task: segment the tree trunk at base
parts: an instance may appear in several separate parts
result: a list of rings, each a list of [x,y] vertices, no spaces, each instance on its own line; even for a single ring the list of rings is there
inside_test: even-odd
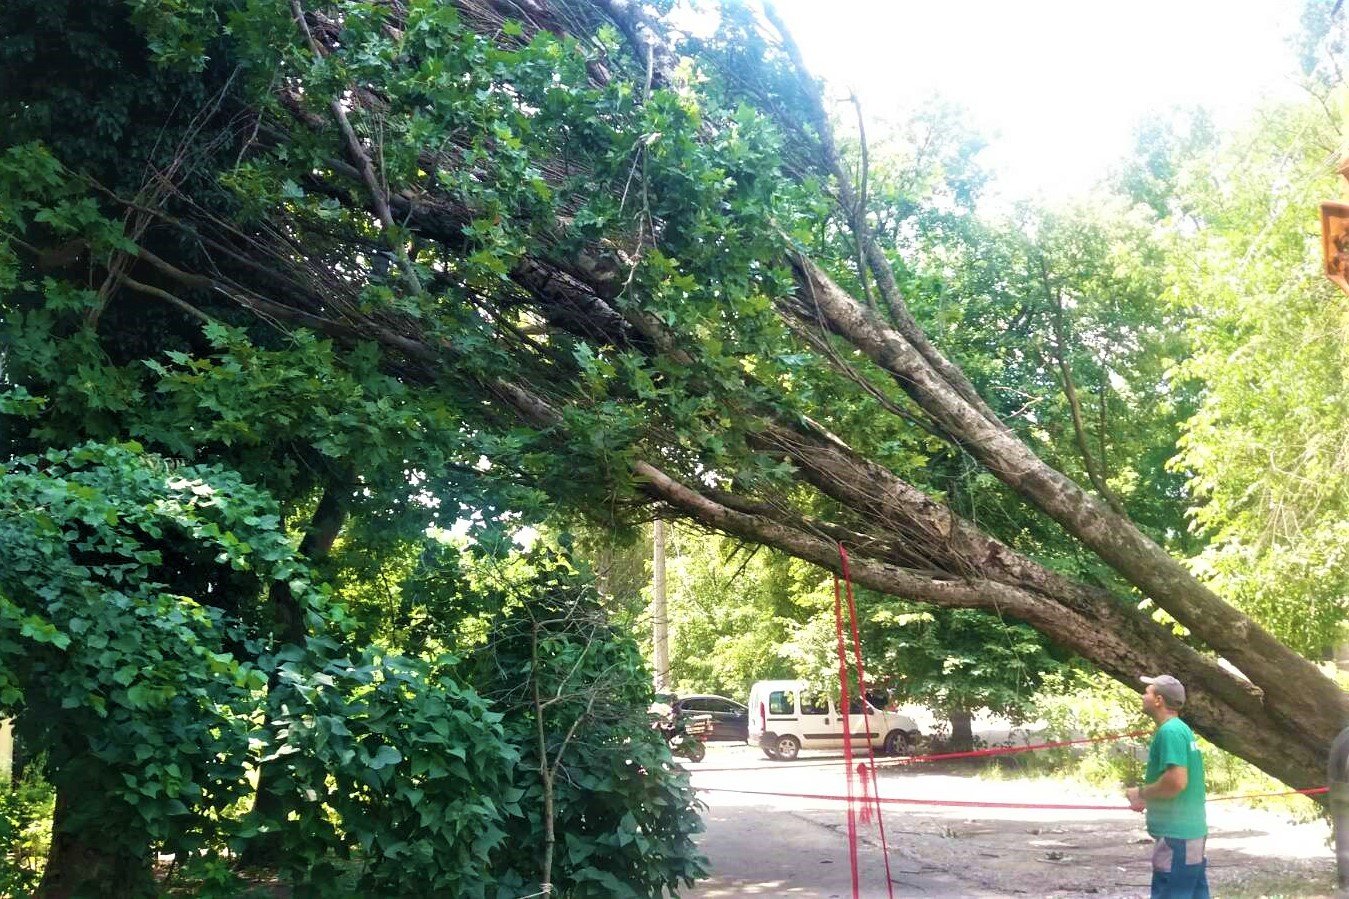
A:
[[[78,787],[58,786],[53,817],[53,835],[43,876],[35,895],[39,899],[130,899],[156,895],[148,845],[132,852],[126,849],[127,836],[125,832],[106,825],[75,829],[80,815],[71,813],[79,795]]]
[[[347,512],[343,490],[340,486],[330,485],[322,494],[300,547],[300,555],[312,561],[321,560],[328,555],[346,519]],[[299,605],[286,582],[276,581],[270,591],[282,643],[299,646],[305,639],[304,611]],[[282,820],[288,810],[272,787],[278,774],[273,764],[262,764],[260,768],[252,815],[263,823]],[[280,862],[281,846],[279,835],[273,832],[260,833],[248,842],[240,860],[247,866],[274,867]],[[269,692],[278,685],[274,672],[269,678],[267,687]]]
[[[972,713],[967,710],[952,710],[949,715],[951,727],[950,746],[951,751],[960,752],[971,751],[974,747],[972,725]]]

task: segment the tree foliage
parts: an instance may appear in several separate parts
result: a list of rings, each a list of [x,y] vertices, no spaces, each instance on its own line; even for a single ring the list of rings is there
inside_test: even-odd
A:
[[[1326,147],[1333,146],[1341,126],[1318,106],[1268,109],[1259,128],[1234,137],[1213,153],[1186,161],[1177,217],[1169,221],[1168,282],[1176,308],[1197,311],[1187,317],[1193,350],[1181,371],[1204,385],[1203,400],[1188,424],[1175,467],[1186,474],[1197,499],[1192,524],[1209,539],[1196,568],[1236,603],[1311,658],[1325,658],[1342,639],[1349,598],[1349,559],[1344,552],[1349,500],[1344,474],[1349,468],[1349,402],[1345,387],[1349,364],[1349,305],[1320,273],[1320,236],[1308,211],[1339,190],[1325,165]]]
[[[565,703],[556,719],[515,709],[496,722],[437,652],[499,644],[505,670],[521,666],[520,626],[562,658],[608,658],[627,709],[638,701],[632,650],[606,629],[535,631],[570,579],[545,565],[533,598],[510,606],[425,532],[467,519],[488,554],[506,555],[512,528],[574,513],[608,524],[677,517],[830,569],[847,544],[858,584],[882,596],[999,616],[990,642],[1029,626],[1127,684],[1142,671],[1170,670],[1191,685],[1190,717],[1199,731],[1296,785],[1311,786],[1349,701],[1303,657],[1198,580],[1166,550],[1191,551],[1178,511],[1184,473],[1163,467],[1209,367],[1176,373],[1176,326],[1195,306],[1163,303],[1144,209],[1026,216],[1013,227],[976,222],[973,141],[938,113],[933,149],[858,178],[862,148],[836,140],[826,104],[789,37],[739,3],[718,7],[713,33],[680,39],[641,7],[605,0],[517,5],[486,0],[264,4],[251,0],[46,4],[20,0],[0,8],[0,88],[0,300],[4,341],[1,437],[7,457],[138,440],[155,465],[184,466],[276,507],[249,527],[288,551],[260,569],[218,525],[167,552],[161,581],[136,576],[148,603],[160,581],[194,600],[173,659],[220,627],[261,645],[229,650],[231,663],[269,678],[200,686],[268,705],[276,734],[260,797],[313,788],[344,823],[315,831],[314,875],[326,854],[374,840],[449,885],[515,826],[470,813],[463,834],[403,830],[416,801],[452,804],[481,789],[507,818],[522,786],[499,777],[511,746],[431,789],[413,751],[392,744],[436,736],[437,702],[470,716],[456,740],[519,739],[544,723],[543,772],[557,727],[582,719]],[[692,873],[678,781],[667,771],[644,793],[613,770],[595,814],[613,815],[624,803],[671,801],[667,816],[558,860],[578,881],[652,892]],[[38,661],[65,652],[52,611],[25,593],[9,639]],[[1144,182],[1153,216],[1177,175],[1159,159]],[[656,754],[619,708],[599,731]],[[289,717],[306,706],[316,717],[363,721],[348,734]],[[236,757],[188,746],[202,771]],[[46,524],[16,511],[35,553]],[[197,562],[219,543],[241,566]],[[394,889],[389,869],[371,865],[366,885]],[[35,63],[37,49],[70,62],[53,74]],[[188,814],[195,834],[215,820],[205,804]],[[279,818],[261,801],[253,812],[263,833]],[[1201,406],[1191,447],[1209,439]],[[383,639],[417,660],[366,647]],[[317,581],[343,600],[310,595]],[[601,770],[620,753],[591,753]],[[157,839],[166,823],[130,833]]]

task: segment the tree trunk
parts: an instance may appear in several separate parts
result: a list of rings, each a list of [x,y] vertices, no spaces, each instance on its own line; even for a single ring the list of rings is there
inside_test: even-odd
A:
[[[967,576],[938,576],[867,557],[876,543],[865,534],[857,534],[850,570],[855,583],[887,594],[946,607],[980,609],[1027,623],[1062,647],[1080,655],[1117,680],[1136,689],[1141,672],[1170,672],[1191,687],[1185,718],[1203,736],[1295,787],[1321,786],[1326,745],[1306,733],[1288,730],[1265,706],[1258,691],[1106,591],[1071,583],[1004,548],[1010,557],[999,564],[1011,567],[1021,564],[1020,585],[989,580],[985,566]],[[754,513],[734,509],[676,481],[650,464],[638,462],[634,472],[646,482],[650,493],[710,528],[775,548],[837,572],[840,568],[836,539],[822,536],[811,521],[797,527]],[[949,520],[927,520],[930,529],[951,528]],[[986,537],[991,553],[1000,545]],[[982,564],[988,557],[977,554],[971,558]]]
[[[949,717],[951,728],[949,747],[951,751],[960,752],[967,752],[973,750],[974,744],[972,726],[972,714],[969,710],[959,709],[950,712]]]
[[[81,791],[79,785],[57,784],[53,819],[52,838],[42,879],[35,895],[40,899],[78,899],[97,896],[103,899],[128,899],[156,894],[149,844],[128,847],[128,833],[114,823],[102,820],[91,820],[78,806]]]
[[[531,656],[530,685],[535,725],[535,733],[538,755],[538,768],[542,792],[543,807],[541,811],[544,837],[540,861],[540,884],[542,894],[546,896],[552,893],[552,873],[556,843],[555,796],[552,763],[548,752],[545,713],[546,707],[542,699],[538,676],[539,623],[535,621],[531,631]]]
[[[653,632],[653,662],[654,686],[657,693],[667,693],[670,686],[669,636],[666,588],[665,535],[664,522],[658,517],[653,523],[653,570],[651,611]]]
[[[300,555],[311,561],[321,560],[328,555],[346,519],[345,487],[333,485],[324,490],[299,548]],[[303,611],[286,581],[273,581],[270,592],[281,642],[288,645],[301,645],[306,635]],[[275,762],[260,765],[252,815],[259,822],[276,822],[283,819],[288,810],[273,786],[279,773]],[[280,861],[281,845],[280,835],[274,832],[262,832],[249,841],[242,856],[243,863],[250,866],[273,867]],[[269,692],[278,685],[274,671],[269,677],[267,688]]]
[[[0,719],[0,789],[18,781],[18,777],[14,769],[14,735],[13,722],[8,719]]]
[[[1349,697],[1315,667],[1248,617],[1220,599],[1130,521],[1111,510],[1108,505],[1038,458],[1005,424],[991,420],[962,398],[902,335],[884,325],[809,259],[794,253],[793,262],[811,306],[831,331],[843,337],[895,380],[944,431],[1002,481],[1098,555],[1118,573],[1236,667],[1267,694],[1269,710],[1289,727],[1308,730],[1321,746],[1328,746],[1349,718]]]

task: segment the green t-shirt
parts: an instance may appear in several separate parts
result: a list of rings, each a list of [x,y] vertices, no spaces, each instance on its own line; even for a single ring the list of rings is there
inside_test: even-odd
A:
[[[1177,796],[1167,799],[1152,799],[1146,803],[1146,824],[1149,834],[1155,837],[1169,837],[1181,839],[1195,839],[1207,836],[1205,807],[1206,799],[1203,762],[1194,733],[1180,718],[1174,717],[1159,726],[1151,742],[1144,782],[1149,785],[1159,779],[1168,767],[1175,765],[1186,767],[1188,772],[1187,786]]]

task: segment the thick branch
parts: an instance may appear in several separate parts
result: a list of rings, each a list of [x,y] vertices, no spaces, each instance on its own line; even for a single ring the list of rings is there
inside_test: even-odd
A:
[[[872,235],[866,221],[866,211],[856,191],[836,145],[820,85],[810,74],[797,44],[771,4],[765,4],[765,13],[778,32],[784,50],[791,60],[805,95],[810,101],[810,116],[819,141],[825,164],[837,183],[840,204],[847,216],[856,241],[876,279],[878,287],[899,332],[951,388],[991,423],[1000,424],[996,414],[982,399],[962,371],[943,356],[930,342],[908,308],[899,289],[891,264]]]
[[[1200,732],[1228,750],[1252,760],[1285,782],[1300,786],[1319,785],[1322,747],[1312,738],[1291,745],[1255,693],[1248,691],[1209,692],[1208,685],[1234,679],[1214,662],[1157,630],[1150,622],[1104,603],[1078,613],[1029,590],[981,579],[935,579],[855,554],[850,569],[855,582],[879,592],[949,608],[973,608],[1011,617],[1027,623],[1063,647],[1082,655],[1114,678],[1136,689],[1138,672],[1165,669],[1197,686],[1187,704],[1187,718]],[[710,528],[782,551],[836,572],[841,570],[836,542],[729,508],[675,480],[648,463],[637,462],[633,471],[642,479],[649,494]]]
[[[1327,745],[1349,717],[1349,698],[1312,664],[1285,646],[1247,616],[1227,605],[1133,524],[1039,458],[1005,426],[991,421],[950,386],[902,335],[882,324],[807,257],[795,253],[792,260],[812,305],[829,328],[856,346],[894,379],[946,432],[954,436],[983,466],[1032,504],[1041,509],[1196,635],[1238,667],[1273,700],[1273,712],[1299,728],[1314,722],[1317,737]]]

